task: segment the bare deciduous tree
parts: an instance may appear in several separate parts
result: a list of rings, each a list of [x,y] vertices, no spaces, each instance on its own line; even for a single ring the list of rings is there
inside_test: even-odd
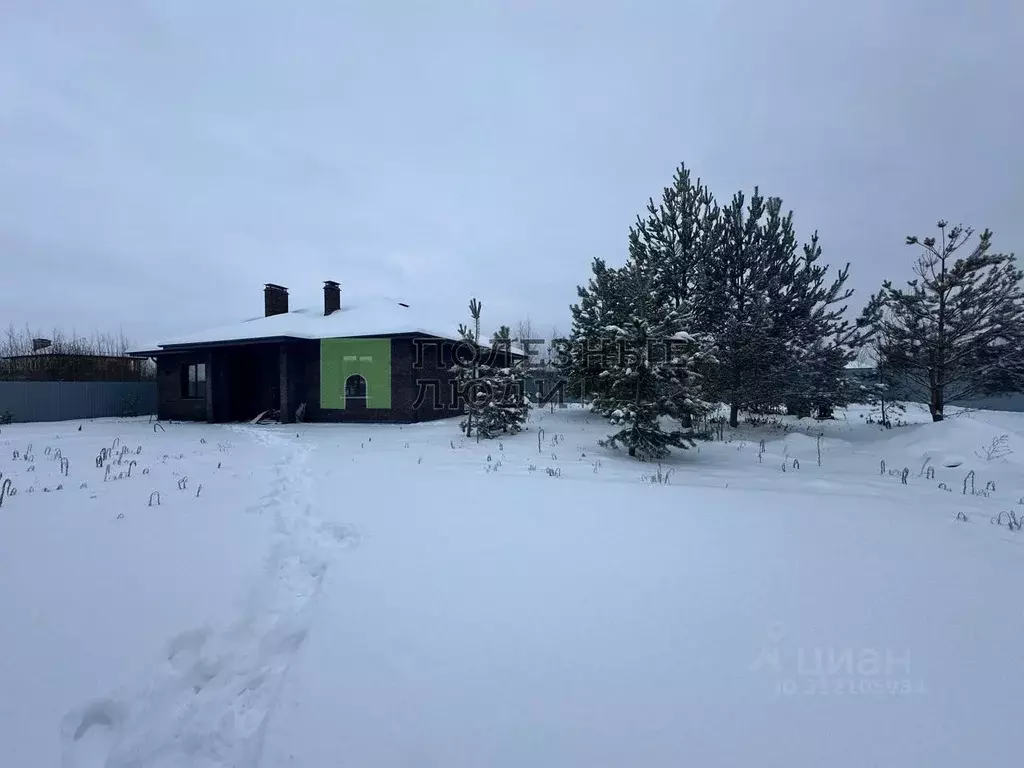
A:
[[[517,322],[514,329],[513,338],[514,342],[527,356],[527,367],[532,368],[539,362],[538,357],[542,350],[544,340],[539,338],[530,318],[526,318]]]
[[[0,341],[0,357],[8,357],[31,354],[36,350],[35,339],[44,339],[49,342],[45,347],[51,354],[66,354],[123,356],[128,352],[131,346],[130,342],[121,331],[115,334],[95,332],[90,336],[79,336],[74,333],[68,334],[57,327],[48,332],[30,329],[29,325],[19,331],[11,322]]]

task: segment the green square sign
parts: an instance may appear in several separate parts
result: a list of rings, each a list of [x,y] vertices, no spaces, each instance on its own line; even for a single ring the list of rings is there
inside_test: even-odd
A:
[[[391,340],[372,338],[333,338],[320,340],[320,408],[346,409],[346,392],[359,396],[365,392],[365,407],[372,409],[391,409]]]

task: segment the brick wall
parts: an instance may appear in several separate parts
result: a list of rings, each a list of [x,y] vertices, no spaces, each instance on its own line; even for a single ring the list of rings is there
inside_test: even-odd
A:
[[[197,420],[207,420],[207,398],[186,398],[182,385],[183,367],[191,364],[208,363],[209,354],[203,350],[197,352],[160,355],[157,359],[157,411],[160,419]],[[209,375],[206,383],[209,388]]]

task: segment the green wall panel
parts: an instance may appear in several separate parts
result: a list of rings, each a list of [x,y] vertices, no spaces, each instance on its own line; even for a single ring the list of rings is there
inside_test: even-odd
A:
[[[320,404],[322,408],[345,409],[345,383],[351,375],[361,375],[366,381],[367,402],[365,407],[373,409],[391,409],[391,339],[334,338],[320,340]]]

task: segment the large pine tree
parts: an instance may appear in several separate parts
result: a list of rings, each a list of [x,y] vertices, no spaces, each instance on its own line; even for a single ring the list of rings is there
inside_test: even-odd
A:
[[[605,360],[601,386],[595,401],[595,409],[607,415],[617,430],[600,444],[613,447],[626,446],[629,455],[647,459],[660,459],[668,455],[670,447],[689,448],[693,443],[692,430],[670,426],[673,421],[690,423],[688,419],[707,410],[707,404],[701,400],[698,368],[708,352],[707,345],[684,329],[684,318],[680,312],[665,305],[659,296],[654,277],[642,261],[631,259],[617,275],[619,295],[631,310],[616,324],[609,324],[602,328],[614,350]]]
[[[905,242],[921,251],[914,267],[915,277],[899,288],[887,280],[876,300],[873,321],[877,333],[876,344],[881,364],[887,372],[928,393],[930,414],[935,422],[943,419],[945,403],[988,393],[1020,388],[1024,383],[1024,276],[1013,255],[992,253],[992,232],[986,229],[970,247],[973,230],[938,221],[939,238],[909,236]]]
[[[635,226],[630,231],[630,253],[633,258],[647,265],[653,278],[656,297],[684,315],[690,313],[693,294],[697,287],[704,261],[714,248],[719,210],[710,192],[699,179],[691,182],[691,173],[683,164],[677,168],[671,186],[664,188],[660,202],[648,201],[646,218],[638,217]]]
[[[849,264],[838,271],[834,278],[829,277],[829,265],[820,263],[822,248],[816,231],[810,242],[804,245],[789,292],[791,327],[787,334],[791,341],[785,373],[785,402],[790,413],[803,416],[831,417],[834,408],[846,406],[853,394],[846,371],[847,364],[853,361],[867,338],[866,320],[851,321],[846,315],[847,301],[854,291],[845,287],[849,271]]]
[[[680,328],[712,342],[715,355],[700,355],[700,400],[728,403],[731,426],[737,426],[740,409],[774,409],[785,403],[795,412],[826,416],[849,399],[845,368],[864,338],[863,323],[852,323],[845,318],[848,266],[830,277],[828,265],[820,263],[822,250],[816,235],[802,248],[796,236],[791,212],[783,214],[781,199],[763,197],[756,187],[749,200],[740,192],[722,209],[699,179],[694,182],[686,167],[681,165],[659,201],[649,200],[646,212],[629,231],[629,261],[623,269],[614,269],[597,259],[588,286],[579,288],[579,302],[573,306],[572,343],[561,360],[572,386],[596,396],[595,406],[606,414],[622,409],[607,406],[618,399],[609,397],[610,366],[592,362],[608,327],[624,330],[636,309],[635,285],[638,278],[645,280],[654,309],[644,320],[649,325],[673,312]]]
[[[600,376],[605,367],[604,362],[609,353],[609,334],[605,329],[610,325],[620,325],[628,316],[630,310],[622,293],[620,270],[608,267],[604,260],[595,257],[592,263],[593,276],[589,280],[587,286],[579,286],[577,290],[579,301],[571,307],[572,321],[570,338],[561,347],[557,364],[567,381],[569,391],[580,392],[582,398],[592,400],[601,394],[606,381]]]
[[[817,233],[801,248],[796,235],[792,211],[783,214],[781,198],[764,198],[756,187],[748,202],[742,192],[715,218],[718,235],[708,237],[708,254],[702,262],[700,289],[695,293],[694,312],[698,329],[706,331],[716,339],[716,363],[709,372],[713,391],[730,406],[729,425],[737,427],[740,408],[767,410],[786,404],[795,414],[829,416],[834,407],[846,404],[845,366],[855,355],[862,338],[861,326],[846,319],[846,301],[853,292],[845,288],[849,265],[830,278],[828,265],[820,262],[822,252]]]
[[[737,427],[739,409],[779,402],[784,383],[785,362],[790,354],[788,333],[790,320],[781,290],[792,281],[792,263],[783,255],[797,246],[790,217],[781,217],[781,202],[776,198],[764,198],[756,188],[748,204],[743,193],[737,193],[728,207],[722,209],[718,235],[711,254],[704,264],[694,309],[699,328],[708,330],[714,336],[717,362],[709,371],[712,389],[730,408],[729,424]]]
[[[629,234],[629,250],[631,257],[647,269],[652,279],[654,296],[665,306],[675,311],[687,327],[693,330],[699,325],[696,294],[708,259],[713,257],[719,241],[719,208],[710,192],[700,179],[692,180],[691,172],[682,163],[676,171],[671,185],[664,188],[659,204],[649,199],[646,217],[638,217]],[[685,429],[692,426],[691,415],[684,413],[680,419]]]

